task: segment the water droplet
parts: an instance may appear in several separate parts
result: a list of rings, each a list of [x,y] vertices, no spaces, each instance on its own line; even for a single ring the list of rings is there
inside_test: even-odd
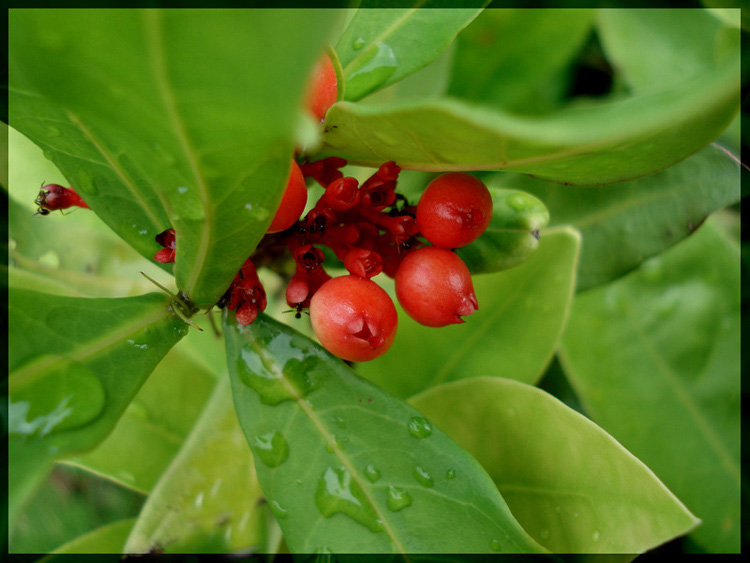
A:
[[[375,464],[369,463],[364,469],[365,475],[370,482],[376,482],[381,476],[380,471],[373,465]]]
[[[390,510],[395,512],[411,505],[412,501],[411,495],[407,492],[400,488],[395,486],[389,486],[387,494],[387,506]]]
[[[658,259],[652,259],[645,262],[640,266],[640,274],[643,280],[650,283],[658,283],[662,278],[663,273],[662,260]]]
[[[9,409],[9,433],[13,434],[45,436],[50,433],[76,428],[86,424],[97,417],[105,408],[106,396],[103,386],[92,370],[85,365],[63,356],[47,355],[36,358],[32,366],[21,367],[10,386]],[[38,389],[43,389],[45,393],[39,393]]]
[[[176,164],[176,159],[172,153],[166,150],[158,144],[154,144],[154,149],[156,153],[166,165],[171,167]]]
[[[362,37],[357,37],[353,42],[352,46],[354,50],[360,50],[365,46],[366,42],[366,40]]]
[[[76,191],[83,195],[94,195],[98,194],[99,190],[94,180],[94,175],[87,170],[82,168],[76,170],[75,179],[75,185]]]
[[[380,42],[370,46],[355,58],[348,70],[347,95],[357,98],[375,90],[386,82],[394,73],[398,65],[397,57],[389,45]]]
[[[338,427],[343,429],[347,427],[343,418],[339,416],[334,416],[333,421]]]
[[[540,536],[541,538],[546,540],[547,539],[550,537],[550,530],[545,528],[540,531]]]
[[[201,508],[203,504],[204,496],[204,494],[201,490],[196,496],[194,500],[194,506],[197,508]]]
[[[287,518],[288,514],[287,510],[282,507],[276,500],[272,500],[269,502],[269,506],[273,514],[279,519],[283,519]]]
[[[46,129],[48,135],[54,137],[60,136],[62,134],[61,130],[57,127],[53,125],[48,125]]]
[[[269,405],[276,405],[286,400],[299,399],[321,386],[327,375],[328,371],[323,360],[314,356],[309,356],[301,361],[295,358],[288,360],[281,371],[278,368],[252,348],[244,348],[236,363],[238,373],[243,382],[258,393],[262,403]]]
[[[329,547],[323,546],[319,546],[315,548],[314,547],[313,553],[316,554],[333,554],[333,552]]]
[[[43,154],[45,158],[51,161],[55,161],[56,155],[53,151],[49,150],[45,150],[44,149]]]
[[[592,539],[594,542],[598,542],[600,538],[600,532],[596,531],[595,530],[592,534]]]
[[[251,449],[264,464],[270,467],[277,467],[283,463],[287,458],[289,454],[289,448],[286,440],[279,432],[272,432],[262,435],[256,436],[251,445]]]
[[[446,479],[454,479],[456,475],[456,473],[455,469],[451,468],[449,468],[446,473]]]
[[[502,544],[500,540],[494,539],[490,541],[490,549],[496,552],[498,552],[502,551]]]
[[[422,417],[413,417],[409,420],[408,427],[410,434],[416,438],[421,439],[428,437],[432,432],[432,428],[430,422],[426,419]]]
[[[434,482],[431,476],[431,474],[418,465],[414,470],[414,476],[421,485],[427,488],[430,488],[434,486]]]
[[[337,513],[342,513],[374,532],[380,532],[383,528],[382,523],[378,519],[376,512],[365,496],[363,491],[357,482],[353,480],[349,471],[344,467],[328,467],[319,480],[315,498],[316,504],[323,516],[330,517]]]
[[[337,449],[343,449],[344,444],[348,443],[348,439],[346,436],[338,435],[333,435],[333,442],[327,442],[325,447],[329,453],[333,453]]]
[[[188,191],[188,187],[182,186],[178,186],[176,189],[179,194],[184,194]]]
[[[138,349],[148,349],[148,344],[145,343],[141,344],[136,343],[133,339],[129,339],[125,341]]]

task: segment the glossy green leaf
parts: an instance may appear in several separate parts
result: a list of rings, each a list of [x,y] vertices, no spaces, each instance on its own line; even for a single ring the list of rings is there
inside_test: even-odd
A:
[[[507,109],[539,112],[549,105],[552,95],[549,82],[566,67],[581,48],[591,29],[595,11],[588,9],[524,9],[487,9],[458,36],[453,76],[449,91],[451,95],[471,100],[488,102]]]
[[[475,457],[490,474],[519,522],[541,544],[556,553],[640,553],[688,532],[700,523],[648,468],[599,427],[542,390],[523,383],[503,378],[479,377],[445,384],[428,390],[409,400]]]
[[[111,434],[91,452],[65,460],[65,462],[80,467],[117,482],[125,486],[148,494],[179,450],[201,412],[218,376],[190,358],[183,350],[189,343],[186,339],[173,348],[150,376],[123,414]],[[204,332],[198,334],[205,338],[213,338]],[[139,456],[131,455],[138,450]]]
[[[408,317],[397,303],[399,326],[394,344],[388,352],[375,360],[357,365],[357,372],[398,397],[408,397],[439,383],[481,375],[501,376],[532,383],[538,380],[551,359],[563,329],[573,295],[580,237],[573,229],[566,228],[544,233],[540,239],[539,249],[524,264],[504,272],[474,276],[473,282],[480,309],[465,319],[465,324],[437,328],[425,327]]]
[[[493,213],[491,221],[485,232],[475,241],[457,251],[458,254],[467,265],[473,274],[490,273],[508,269],[517,265],[528,259],[539,246],[539,230],[547,225],[549,218],[549,212],[542,202],[528,193],[518,190],[490,188],[493,204]]]
[[[577,295],[561,346],[561,363],[590,416],[654,471],[703,523],[691,537],[711,552],[739,552],[740,539],[740,250],[709,222],[690,237],[667,252],[642,264],[640,268],[617,282]]]
[[[339,12],[312,10],[16,10],[10,12],[10,124],[40,145],[99,216],[144,256],[151,258],[158,247],[153,236],[173,225],[178,241],[175,269],[178,285],[201,307],[211,306],[221,296],[241,265],[263,235],[280,200],[290,166],[297,115],[309,73]]]
[[[86,299],[54,296],[15,288],[9,298],[9,384],[9,504],[12,523],[22,504],[51,466],[54,459],[91,449],[107,435],[147,377],[172,346],[187,332],[187,326],[172,313],[165,296],[158,294],[118,299]]]
[[[738,201],[740,197],[740,166],[736,158],[728,155],[721,147],[711,145],[681,163],[653,175],[612,186],[593,188],[579,188],[554,184],[519,175],[501,173],[484,180],[490,185],[518,188],[532,193],[544,202],[549,209],[551,225],[573,225],[580,230],[584,241],[580,260],[578,286],[579,291],[616,279],[637,267],[640,263],[677,243],[696,229],[709,213]]]
[[[228,359],[234,400],[240,423],[256,458],[257,475],[292,553],[413,553],[540,552],[540,547],[519,527],[488,475],[478,463],[413,408],[357,376],[343,362],[289,327],[262,315],[249,327],[238,325],[233,317],[224,319]]]
[[[532,174],[545,179],[584,185],[611,183],[649,174],[678,162],[708,144],[730,123],[739,106],[739,50],[734,48],[732,55],[710,71],[662,92],[585,106],[566,108],[544,116],[521,116],[497,108],[451,99],[406,103],[386,108],[341,102],[332,107],[327,115],[322,154],[340,156],[355,164],[375,166],[392,159],[404,168],[433,171],[501,169]]]
[[[450,44],[458,33],[481,12],[481,8],[456,8],[446,9],[439,6],[443,3],[431,0],[420,0],[411,8],[377,8],[378,2],[365,0],[337,42],[336,49],[344,71],[346,83],[346,100],[356,101],[373,92],[396,82],[425,66],[440,55]]]
[[[60,547],[54,551],[54,554],[122,554],[126,539],[136,520],[135,518],[131,518],[118,521],[98,528]],[[57,559],[54,555],[44,558],[39,562],[53,561]]]
[[[188,438],[149,496],[125,545],[124,553],[143,553],[155,548],[170,553],[199,553],[254,552],[260,550],[264,542],[265,518],[259,507],[262,493],[255,475],[252,456],[240,428],[234,411],[228,377],[224,374],[218,382],[212,395]]]
[[[596,11],[596,26],[599,37],[607,57],[632,90],[641,93],[659,92],[709,71],[715,64],[721,44],[716,40],[723,27],[721,22],[706,10],[698,9],[602,9]]]

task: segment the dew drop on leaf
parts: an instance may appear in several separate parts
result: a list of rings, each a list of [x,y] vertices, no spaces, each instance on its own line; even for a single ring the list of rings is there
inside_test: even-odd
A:
[[[387,494],[387,505],[388,509],[395,512],[412,505],[412,499],[410,494],[399,487],[393,486],[389,486]]]
[[[279,432],[273,432],[262,435],[256,436],[251,445],[251,448],[255,455],[266,465],[270,467],[277,467],[283,463],[287,458],[289,454],[289,448],[286,439]]]
[[[362,37],[357,37],[353,42],[352,46],[354,50],[361,50],[364,46],[366,42],[366,40]]]
[[[454,468],[449,468],[446,473],[446,479],[454,479],[456,476],[456,472]]]
[[[496,552],[500,552],[502,549],[502,544],[499,540],[495,539],[492,539],[490,543],[490,549]]]
[[[351,473],[344,467],[328,467],[319,479],[315,499],[316,505],[324,517],[330,517],[337,513],[343,513],[373,532],[380,532],[383,528],[372,505],[367,499],[361,487],[352,477]]]
[[[597,542],[598,542],[600,538],[600,534],[598,531],[594,531],[592,535],[592,541]]]
[[[432,434],[432,427],[429,421],[422,417],[412,417],[409,421],[408,425],[409,433],[416,438],[423,439]]]
[[[288,514],[287,510],[282,507],[276,500],[272,500],[269,502],[269,506],[273,514],[279,519],[283,519],[287,518]]]
[[[375,483],[381,476],[381,472],[373,465],[375,464],[370,463],[364,468],[364,472],[369,481]]]
[[[418,465],[414,470],[414,476],[419,483],[426,488],[430,488],[434,486],[434,482],[432,477],[429,472],[428,472]]]
[[[269,405],[277,405],[286,400],[292,400],[301,398],[321,386],[327,374],[324,362],[319,358],[310,356],[301,361],[294,357],[285,363],[282,370],[271,364],[271,360],[266,360],[264,355],[258,353],[254,348],[244,348],[237,360],[237,371],[242,381],[259,394],[262,403]]]
[[[398,60],[392,48],[387,44],[380,42],[371,46],[355,59],[347,72],[347,91],[351,88],[353,95],[360,96],[373,91],[386,82],[394,73],[398,65]]]

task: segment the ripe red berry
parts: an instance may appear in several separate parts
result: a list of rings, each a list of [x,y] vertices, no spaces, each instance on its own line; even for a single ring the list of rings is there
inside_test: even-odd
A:
[[[301,171],[296,162],[292,160],[292,164],[286,188],[279,207],[269,227],[267,232],[272,233],[283,231],[292,226],[299,218],[304,210],[307,200],[307,189],[305,181]]]
[[[397,312],[389,295],[373,281],[352,275],[330,279],[314,295],[310,304],[310,316],[313,330],[323,346],[338,357],[351,361],[368,361],[380,356],[390,348],[395,337],[397,325]]]
[[[485,185],[475,177],[462,173],[446,173],[433,180],[424,191],[417,206],[416,218],[421,235],[435,246],[446,248],[459,248],[465,246],[475,240],[485,231],[491,220],[493,206],[491,196]]]
[[[333,63],[329,55],[326,52],[321,59],[317,62],[313,70],[308,86],[305,105],[310,112],[321,121],[323,121],[330,106],[336,102],[338,93],[337,86],[337,78]]]
[[[421,324],[432,327],[438,327],[464,322],[461,316],[472,314],[478,307],[469,270],[460,257],[450,250],[436,247],[423,247],[408,253],[401,261],[395,277],[395,287],[398,300],[408,315]]]

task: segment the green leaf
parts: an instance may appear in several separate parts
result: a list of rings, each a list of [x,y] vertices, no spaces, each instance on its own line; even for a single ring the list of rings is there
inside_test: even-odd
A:
[[[440,55],[450,44],[458,33],[481,12],[481,8],[458,8],[444,9],[437,7],[443,3],[433,0],[420,0],[411,8],[376,9],[378,2],[365,0],[336,44],[336,49],[345,74],[347,100],[356,101],[375,91],[391,85],[425,66]]]
[[[584,243],[582,249],[577,290],[581,291],[614,280],[635,268],[643,261],[663,251],[686,237],[698,227],[708,214],[740,199],[740,168],[738,160],[716,145],[710,145],[698,153],[676,165],[653,175],[609,187],[581,188],[553,184],[525,176],[502,173],[484,179],[489,185],[518,188],[532,193],[548,206],[552,225],[573,225],[581,231]]]
[[[50,468],[54,459],[91,449],[107,435],[147,377],[172,346],[186,333],[188,327],[169,310],[167,297],[159,294],[150,294],[139,297],[116,299],[88,299],[53,296],[27,290],[15,289],[10,292],[9,309],[9,412],[9,500],[11,527],[24,501]]]
[[[648,468],[599,427],[542,390],[520,382],[502,378],[480,377],[440,385],[409,400],[475,457],[490,474],[519,522],[541,544],[556,553],[640,553],[688,532],[700,523]]]
[[[738,247],[721,234],[710,221],[695,234],[667,252],[642,264],[638,270],[610,285],[577,295],[560,349],[562,365],[591,417],[652,469],[703,523],[691,537],[711,552],[740,552],[740,258]]]
[[[478,463],[413,408],[357,376],[345,364],[297,332],[262,315],[248,328],[237,324],[232,316],[225,316],[228,361],[236,410],[243,430],[256,458],[258,477],[292,552],[375,553],[454,552],[541,552],[541,548],[517,524],[491,480]]]
[[[252,456],[240,428],[234,411],[228,377],[224,374],[218,382],[212,395],[190,435],[151,493],[125,545],[124,553],[142,553],[158,547],[172,553],[219,553],[239,551],[258,551],[264,542],[265,514],[258,509],[261,493],[254,470]]]
[[[201,412],[218,375],[191,359],[183,350],[189,343],[185,339],[173,348],[150,376],[123,414],[112,432],[96,449],[83,455],[69,458],[65,462],[85,469],[141,492],[148,494],[179,450]],[[203,332],[200,336],[211,338],[210,334]],[[131,455],[138,450],[139,456]]]
[[[53,552],[57,554],[116,554],[124,553],[122,549],[126,539],[136,520],[135,518],[131,518],[118,521],[98,528],[60,547]],[[41,559],[39,563],[57,559],[54,555]]]
[[[493,203],[493,212],[491,221],[485,232],[476,240],[469,245],[459,249],[457,253],[467,265],[473,274],[498,272],[516,266],[529,258],[539,245],[539,230],[547,225],[549,218],[549,212],[542,202],[529,194],[519,190],[499,189],[489,187]]]
[[[357,365],[357,372],[396,396],[408,397],[438,383],[481,375],[508,377],[530,383],[537,381],[551,359],[563,329],[573,295],[580,237],[574,229],[564,228],[542,234],[538,251],[524,264],[505,272],[475,276],[472,280],[480,308],[462,324],[438,328],[424,327],[408,317],[399,306],[399,326],[394,344],[388,352],[375,360]]]
[[[722,23],[706,10],[696,9],[629,9],[602,9],[596,11],[596,26],[601,43],[607,57],[632,90],[639,93],[659,92],[710,71],[720,56],[718,36],[723,29]]]
[[[387,108],[340,102],[328,111],[321,156],[337,155],[355,164],[375,167],[388,160],[395,160],[402,168],[433,171],[464,171],[501,169],[532,174],[545,179],[584,185],[594,185],[621,181],[655,172],[683,159],[708,144],[730,123],[739,106],[739,58],[734,56],[712,70],[666,91],[593,105],[566,108],[544,116],[521,116],[497,108],[450,99],[405,103]]]
[[[151,258],[159,248],[153,237],[171,225],[177,232],[176,274],[178,286],[202,308],[215,304],[266,230],[279,203],[290,167],[297,116],[311,67],[323,49],[324,37],[340,12],[313,10],[17,10],[10,12],[11,124],[41,146],[98,215],[144,256]]]
[[[550,104],[539,103],[550,98],[549,83],[566,67],[581,48],[591,29],[594,11],[589,9],[496,9],[486,10],[458,36],[453,77],[449,91],[451,95],[471,100],[488,102],[504,108],[539,113],[541,108]]]

